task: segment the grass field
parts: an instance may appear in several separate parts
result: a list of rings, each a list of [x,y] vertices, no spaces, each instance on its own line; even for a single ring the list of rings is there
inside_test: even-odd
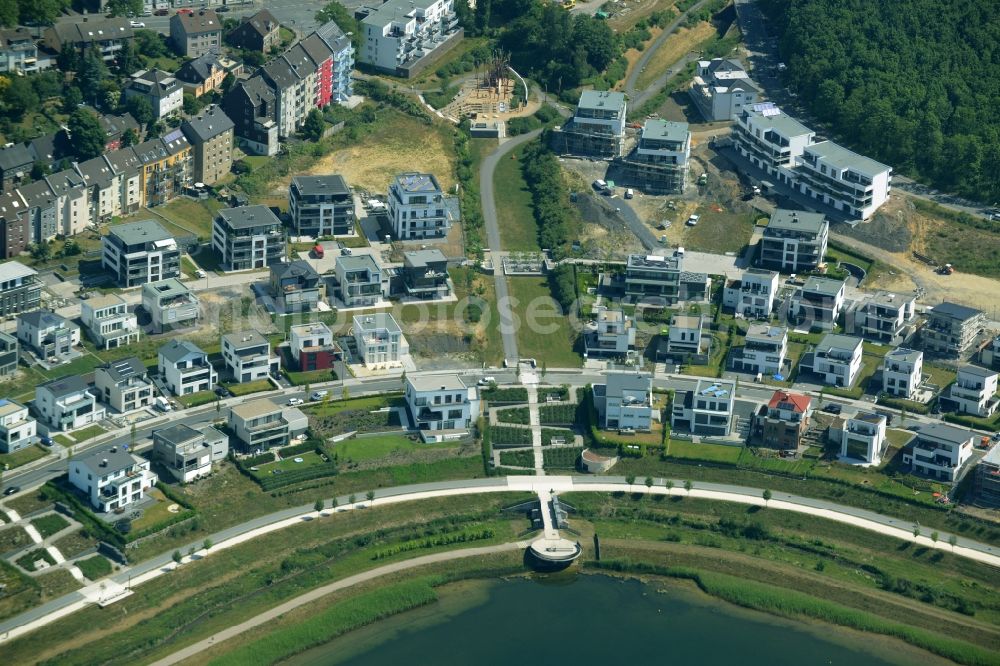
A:
[[[178,197],[169,203],[156,208],[155,212],[171,221],[177,226],[198,237],[204,242],[211,238],[213,220],[216,212],[225,206],[217,199],[213,197],[202,200],[195,200],[184,197]]]
[[[682,242],[685,249],[714,253],[741,252],[753,234],[753,216],[749,214],[739,214],[724,212],[716,212],[707,206],[701,206],[698,211],[701,217],[697,225],[693,227],[685,226]]]
[[[226,384],[226,388],[236,396],[243,396],[259,392],[268,391],[273,390],[273,386],[269,380],[264,379],[247,382]]]
[[[55,513],[51,513],[31,520],[31,524],[35,527],[43,539],[51,536],[68,527],[70,524],[62,515]]]
[[[216,395],[213,391],[200,391],[198,392],[181,396],[176,396],[176,400],[186,407],[189,408],[194,407],[212,402],[218,399]]]
[[[99,555],[95,555],[86,559],[76,562],[76,565],[87,579],[94,581],[108,575],[112,572],[112,564],[104,557]]]
[[[262,477],[274,473],[275,470],[288,471],[302,469],[317,465],[324,464],[324,462],[314,450],[293,455],[276,462],[259,466],[259,470],[256,475]],[[301,461],[297,463],[297,459]]]
[[[147,529],[171,518],[176,514],[168,509],[175,503],[165,497],[161,491],[157,489],[152,489],[146,495],[157,500],[155,504],[145,506],[141,517],[137,520],[132,521],[132,531],[136,532]]]
[[[580,367],[583,359],[575,349],[579,332],[574,330],[570,319],[562,315],[560,306],[552,298],[547,280],[543,277],[515,277],[508,280],[510,295],[515,300],[513,309],[519,353],[522,358],[535,358],[540,366],[543,362],[549,367]]]
[[[516,150],[508,157],[500,161],[495,171],[494,180],[496,200],[503,203],[498,206],[497,214],[503,250],[536,252],[540,251],[538,240],[538,228],[534,217],[530,193],[522,176],[520,157],[524,150]]]
[[[50,451],[38,445],[33,445],[15,452],[7,454],[0,454],[0,469],[13,469],[39,459],[46,456]]]
[[[65,558],[70,559],[77,556],[85,551],[97,546],[98,540],[85,533],[84,530],[78,530],[58,539],[54,544]]]
[[[667,455],[677,458],[695,459],[729,463],[735,464],[740,456],[743,447],[729,446],[707,443],[693,443],[685,440],[671,439],[667,449]]]
[[[407,452],[422,448],[432,447],[441,445],[422,444],[402,435],[389,434],[372,437],[355,438],[339,442],[332,446],[332,451],[337,454],[340,460],[364,461],[383,458],[394,452]]]
[[[680,28],[673,33],[651,58],[644,71],[639,76],[637,80],[637,89],[642,90],[647,88],[656,80],[663,75],[679,60],[687,53],[712,36],[716,32],[714,27],[709,23],[704,21],[697,24],[692,28]]]
[[[71,434],[77,443],[84,443],[107,432],[104,428],[98,425],[90,425]]]
[[[13,526],[0,530],[0,554],[14,551],[27,546],[32,543],[32,539],[22,527],[18,526]]]

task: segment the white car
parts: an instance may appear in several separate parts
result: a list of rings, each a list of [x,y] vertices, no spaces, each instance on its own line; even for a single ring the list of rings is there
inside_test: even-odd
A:
[[[316,390],[311,394],[310,399],[316,401],[321,400],[328,395],[328,390]]]
[[[686,220],[686,225],[691,226],[696,226],[701,216],[697,214],[693,214]]]
[[[496,378],[491,376],[481,378],[477,383],[481,386],[487,386],[496,383]]]
[[[295,406],[304,404],[304,400],[300,398],[289,398],[287,404],[290,406]]]
[[[146,27],[145,23],[141,21],[131,20],[130,23],[130,27],[135,28],[144,28]]]

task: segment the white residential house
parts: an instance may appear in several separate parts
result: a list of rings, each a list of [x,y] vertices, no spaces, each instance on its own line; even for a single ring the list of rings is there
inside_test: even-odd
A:
[[[401,365],[409,352],[408,343],[403,335],[399,326],[391,314],[382,312],[369,315],[356,315],[353,319],[353,335],[361,360],[367,368],[391,367]]]
[[[703,318],[699,315],[695,316],[687,315],[674,315],[671,319],[668,331],[668,338],[666,348],[668,354],[681,356],[688,355],[697,355],[707,353],[706,345],[703,345],[702,331],[705,323]]]
[[[761,267],[787,273],[805,272],[815,270],[824,261],[829,239],[829,223],[823,214],[783,209],[775,209],[763,231],[759,247],[757,262]]]
[[[754,323],[750,326],[745,335],[745,343],[741,346],[734,346],[731,352],[730,363],[734,371],[771,376],[782,372],[787,351],[788,334],[785,327]]]
[[[922,381],[923,352],[901,347],[892,349],[885,355],[882,366],[882,391],[890,395],[906,399],[913,399]]]
[[[862,366],[862,340],[858,338],[836,334],[826,334],[812,353],[811,366],[805,365],[821,377],[824,384],[831,386],[848,388],[853,386]],[[804,363],[811,362],[805,359]]]
[[[229,437],[218,429],[208,426],[196,429],[183,424],[176,424],[152,430],[153,450],[153,457],[161,462],[175,480],[181,483],[188,483],[210,475],[214,463],[227,458],[229,447]]]
[[[973,431],[959,428],[940,423],[920,424],[915,439],[903,450],[903,464],[910,466],[913,472],[943,481],[952,482],[957,480],[961,469],[972,455],[975,441],[979,435]]]
[[[754,166],[764,171],[769,175],[776,177],[780,168],[792,166],[795,158],[801,156],[806,146],[812,143],[815,133],[793,118],[784,113],[772,103],[766,102],[744,107],[736,117],[732,133],[734,148]]]
[[[420,71],[424,59],[435,59],[434,51],[461,37],[462,33],[455,9],[455,0],[389,0],[382,4],[363,7],[364,17],[358,22],[362,37],[358,61],[395,76],[407,77]]]
[[[740,62],[733,59],[715,58],[711,60],[698,60],[697,69],[689,92],[690,96],[701,113],[707,121],[724,121],[736,119],[743,110],[758,102],[760,95],[760,89],[751,79]]]
[[[0,453],[8,454],[30,446],[36,440],[36,419],[29,417],[29,411],[27,407],[11,400],[4,398],[0,398]]]
[[[737,318],[756,319],[765,319],[769,318],[774,306],[774,301],[778,288],[779,274],[773,271],[751,268],[743,272],[740,279],[728,281],[723,292],[723,307],[732,309]]]
[[[413,240],[446,237],[453,222],[440,185],[434,174],[414,173],[398,174],[388,188],[388,214],[395,237],[400,240]]]
[[[371,254],[362,254],[337,256],[334,271],[337,287],[335,293],[342,307],[351,308],[373,306],[381,302],[387,289],[387,277],[379,263]]]
[[[289,422],[284,415],[284,408],[268,399],[259,399],[253,401],[240,403],[231,408],[228,419],[228,428],[235,435],[237,442],[230,442],[244,452],[260,452],[273,448],[288,445],[291,435]]]
[[[78,374],[50,381],[36,387],[35,394],[34,408],[42,422],[53,430],[70,430],[97,423],[106,417],[106,409],[98,403],[97,397],[89,385]]]
[[[250,330],[222,335],[222,353],[226,371],[234,381],[242,383],[265,379],[271,376],[277,376],[280,370],[280,360],[278,356],[272,353],[270,342],[256,330]]]
[[[635,351],[636,332],[633,320],[625,315],[622,310],[610,310],[603,306],[594,307],[595,321],[587,326],[584,333],[585,357],[594,358],[610,356],[615,357],[624,357]]]
[[[46,361],[68,356],[74,347],[80,344],[80,328],[69,319],[48,310],[38,310],[17,315],[17,337],[23,347],[31,351],[41,360]]]
[[[616,372],[606,374],[604,384],[593,384],[594,405],[602,428],[610,430],[645,432],[651,430],[652,422],[660,419],[653,408],[652,376],[644,373],[627,373]]]
[[[112,446],[88,453],[80,457],[75,457],[70,460],[69,482],[87,496],[93,508],[100,512],[120,512],[128,506],[141,501],[145,495],[158,481],[157,475],[150,470],[150,462],[128,452],[125,447],[116,447]]]
[[[189,395],[197,392],[214,390],[218,380],[217,372],[208,360],[208,354],[189,341],[173,339],[158,349],[158,366],[159,374],[167,388],[176,396]]]
[[[438,442],[461,438],[468,435],[474,423],[478,419],[480,406],[478,392],[476,386],[467,386],[460,375],[435,375],[433,376],[407,377],[405,398],[411,422],[420,430],[421,437],[424,442]]]
[[[803,326],[827,330],[833,329],[837,324],[845,301],[846,283],[839,280],[814,276],[810,276],[806,280],[804,285],[796,290],[790,300],[789,317]]]
[[[81,319],[91,338],[101,349],[108,350],[131,344],[139,339],[140,332],[136,315],[129,312],[126,302],[114,293],[90,298],[81,302]]]
[[[125,99],[136,97],[144,99],[149,103],[155,118],[161,119],[167,116],[181,111],[183,104],[183,85],[173,74],[157,69],[151,70],[141,70],[131,75],[130,80],[123,91]]]
[[[573,118],[560,127],[553,128],[551,139],[553,149],[559,154],[570,154],[610,160],[622,156],[625,142],[625,129],[627,114],[627,99],[623,92],[585,90],[580,96]]]
[[[856,415],[836,419],[829,429],[829,438],[832,443],[840,446],[840,457],[846,462],[858,461],[875,466],[879,465],[887,447],[886,428],[887,420],[884,415],[860,410]]]
[[[152,382],[147,378],[145,365],[135,356],[118,360],[99,367],[95,371],[95,384],[102,402],[119,412],[126,413],[151,405],[154,398],[154,388]]]
[[[671,429],[702,436],[728,437],[732,431],[735,390],[735,383],[731,381],[699,379],[694,390],[677,392],[672,406],[671,419]]]
[[[146,312],[150,314],[154,331],[160,333],[166,328],[181,327],[187,325],[192,325],[198,321],[200,312],[200,302],[198,298],[189,288],[176,278],[172,278],[165,280],[144,284],[142,288],[142,304]]]
[[[998,373],[993,370],[967,364],[959,367],[955,382],[949,387],[945,395],[941,396],[942,409],[953,409],[958,412],[984,418],[992,416],[996,412],[1000,402],[996,395],[998,388]]]
[[[252,205],[219,210],[213,223],[212,246],[220,257],[223,270],[234,271],[264,268],[281,261],[285,253],[285,239],[282,223],[266,205]]]
[[[909,336],[915,321],[916,306],[914,297],[899,297],[891,293],[880,293],[867,298],[845,309],[845,330],[861,336],[867,339],[885,343],[894,343]]]

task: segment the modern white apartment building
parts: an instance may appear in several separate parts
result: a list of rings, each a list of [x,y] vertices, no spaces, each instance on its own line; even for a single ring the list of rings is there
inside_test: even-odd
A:
[[[740,62],[733,59],[715,58],[711,60],[698,60],[695,76],[689,91],[690,96],[701,113],[709,121],[723,121],[735,119],[746,108],[756,103],[760,96],[760,90],[751,79]]]
[[[584,332],[585,358],[596,358],[609,356],[616,357],[624,357],[635,351],[636,331],[633,320],[625,315],[622,310],[610,310],[602,305],[594,308],[595,321],[588,325]]]
[[[68,357],[74,347],[80,344],[80,328],[69,319],[48,310],[38,310],[17,315],[17,338],[23,347],[29,350],[40,360],[47,361]]]
[[[410,418],[419,431],[424,442],[441,442],[466,436],[479,416],[480,405],[477,387],[467,386],[460,375],[435,375],[433,376],[407,377],[405,398]]]
[[[28,408],[14,401],[4,398],[0,398],[0,453],[9,454],[29,446],[36,440],[36,420],[29,416]]]
[[[841,212],[850,219],[867,220],[888,199],[891,188],[891,167],[856,153],[830,141],[822,141],[805,147],[801,156],[795,159],[793,166],[781,168],[777,179],[793,189]]]
[[[391,314],[382,312],[369,315],[354,315],[352,330],[358,352],[364,365],[369,368],[393,367],[402,364],[409,352],[408,343],[403,335],[399,326]]]
[[[670,320],[666,350],[668,354],[680,356],[701,354],[706,353],[706,346],[703,342],[702,332],[705,323],[702,315],[687,315],[675,314]]]
[[[880,464],[887,447],[886,428],[887,420],[884,415],[860,410],[855,415],[835,419],[829,430],[829,438],[832,443],[840,446],[840,457],[847,463],[857,461],[876,466]]]
[[[338,175],[326,176],[293,176],[289,190],[289,211],[295,235],[317,238],[324,236],[347,236],[356,235],[354,202],[350,188],[342,176]]]
[[[593,384],[594,405],[597,411],[599,423],[603,429],[623,431],[644,432],[651,430],[653,420],[660,420],[653,408],[652,376],[644,373],[630,373],[612,372],[605,375],[605,384]]]
[[[393,231],[397,239],[402,240],[441,238],[446,237],[453,221],[437,178],[433,174],[419,173],[406,173],[395,177],[388,190],[388,212]]]
[[[801,156],[806,146],[812,143],[815,133],[811,130],[783,112],[771,103],[758,103],[745,108],[736,116],[731,137],[735,150],[754,166],[764,171],[771,176],[777,177],[780,168],[792,166],[796,157]]]
[[[215,462],[225,459],[229,449],[229,437],[218,429],[210,426],[195,428],[182,424],[174,424],[166,427],[153,430],[151,434],[153,442],[153,455],[169,472],[176,482],[188,483],[210,475]]]
[[[621,164],[627,183],[648,194],[666,194],[683,192],[688,182],[691,136],[688,123],[668,121],[657,119],[650,119],[645,121],[635,148],[623,160]]]
[[[154,397],[154,388],[152,382],[147,378],[145,365],[136,357],[132,356],[109,363],[95,369],[95,385],[102,402],[120,413],[126,413],[151,405]]]
[[[734,346],[731,352],[730,361],[732,369],[736,371],[771,376],[782,372],[787,350],[788,335],[785,327],[754,323],[750,325],[745,336],[745,343],[741,346]]]
[[[69,482],[89,498],[92,508],[102,513],[114,512],[141,501],[145,495],[158,481],[157,475],[150,470],[150,462],[126,451],[124,447],[111,447],[98,450],[70,459]]]
[[[961,469],[972,455],[975,441],[979,435],[973,431],[959,428],[940,423],[920,424],[915,438],[903,451],[903,464],[910,466],[913,472],[946,482],[953,482],[957,480]]]
[[[278,356],[272,353],[270,342],[256,330],[239,331],[222,335],[222,354],[227,373],[234,381],[242,383],[265,379],[271,376],[277,376],[280,369],[280,360]]]
[[[111,226],[108,234],[102,237],[102,265],[116,277],[117,284],[122,287],[133,287],[180,276],[180,250],[174,237],[154,220],[145,220],[138,222]]]
[[[142,303],[145,310],[151,317],[151,323],[155,332],[162,332],[164,329],[192,325],[198,321],[200,313],[200,302],[197,296],[177,278],[171,278],[163,281],[144,284],[142,288]]]
[[[846,288],[846,283],[842,281],[814,276],[809,276],[803,286],[797,289],[790,298],[789,317],[803,326],[827,330],[833,329],[837,324],[844,304]]]
[[[217,372],[208,360],[208,354],[189,341],[173,339],[158,349],[158,366],[159,374],[167,388],[176,396],[187,395],[202,391],[214,390],[218,380]]]
[[[78,374],[50,381],[36,387],[34,409],[43,423],[53,430],[71,430],[99,422],[106,416],[106,409],[98,403],[97,398],[90,386]]]
[[[454,7],[455,0],[389,0],[379,6],[362,8],[368,13],[359,21],[362,38],[357,60],[386,73],[396,76],[408,77],[420,71],[438,49],[446,49],[463,34]]]
[[[776,209],[772,215],[762,234],[757,260],[760,266],[766,268],[787,273],[805,272],[815,270],[824,260],[829,234],[829,223],[823,214],[781,209]]]
[[[612,91],[599,91],[587,90],[581,94],[574,117],[562,126],[553,129],[551,137],[552,146],[556,153],[587,156],[605,159],[613,159],[623,156],[627,105],[624,93]]]
[[[725,437],[729,435],[732,429],[735,392],[735,383],[727,380],[718,380],[700,379],[693,391],[685,391],[677,392],[672,406],[671,421],[671,429],[683,432],[689,432],[694,435]]]
[[[912,332],[916,311],[915,299],[911,297],[902,297],[889,293],[880,293],[853,304],[845,310],[845,330],[862,336],[867,339],[885,343],[894,343],[907,337]]]
[[[952,409],[957,412],[983,418],[991,417],[997,410],[1000,403],[996,395],[998,388],[998,373],[993,370],[967,364],[959,367],[956,380],[940,398],[942,409]]]
[[[138,340],[140,333],[136,315],[129,312],[126,302],[121,298],[113,294],[101,295],[81,302],[81,319],[91,338],[101,348],[106,350],[128,345]]]
[[[711,280],[707,274],[683,271],[683,255],[665,256],[630,254],[627,259],[625,279],[625,295],[640,301],[648,300],[650,302],[663,305],[673,305],[681,301],[705,301],[710,292]]]
[[[724,288],[723,295],[723,307],[732,309],[737,318],[756,319],[768,319],[773,311],[775,295],[778,289],[779,274],[773,271],[751,268],[743,272],[740,279],[728,281]]]
[[[337,257],[334,270],[335,277],[337,284],[336,295],[339,300],[339,307],[353,308],[377,305],[382,301],[387,281],[382,268],[373,255],[368,253]]]
[[[285,252],[285,240],[281,222],[268,207],[261,205],[254,205],[220,210],[213,224],[212,247],[219,254],[223,270],[232,271],[266,268],[274,263],[280,262]]]
[[[803,359],[802,364],[813,372],[821,376],[823,382],[830,386],[848,388],[853,386],[861,369],[863,349],[861,339],[837,334],[826,334],[812,353],[811,361],[807,357]]]
[[[922,381],[923,352],[901,347],[892,349],[885,355],[882,366],[882,391],[890,395],[906,399],[912,399]]]
[[[291,434],[289,422],[284,415],[284,408],[268,399],[260,399],[238,404],[231,408],[228,419],[228,427],[238,441],[230,443],[244,452],[260,452],[277,447],[285,446],[289,443]]]

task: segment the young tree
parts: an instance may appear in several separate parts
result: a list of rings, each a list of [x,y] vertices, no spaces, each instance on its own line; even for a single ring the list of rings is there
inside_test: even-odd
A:
[[[651,476],[647,476],[645,480],[645,484],[647,488],[647,492],[651,489],[654,484],[653,478]]]
[[[77,159],[82,162],[101,155],[105,152],[106,135],[96,115],[87,108],[77,108],[70,117],[68,125],[72,148]]]
[[[936,544],[939,539],[939,534],[937,531],[933,531],[930,535],[930,537],[933,543]]]
[[[336,496],[334,496],[331,501],[331,508],[336,509],[338,505],[338,501]]]
[[[921,529],[919,525],[915,525],[912,531],[914,538],[915,538],[919,537],[921,533]]]
[[[948,538],[948,542],[952,549],[953,552],[957,544],[957,536],[953,534],[951,534]]]
[[[690,493],[693,487],[693,482],[689,479],[688,479],[684,481],[684,488],[688,495],[690,495]]]
[[[672,490],[674,486],[675,485],[673,480],[669,479],[668,478],[665,482],[665,486],[668,492],[668,494],[672,494]]]
[[[766,507],[772,496],[772,491],[769,489],[765,489],[762,494],[762,496]]]
[[[203,547],[205,550],[209,550],[213,545],[212,539],[206,538],[203,543]]]
[[[631,493],[631,490],[636,478],[635,474],[628,474],[626,477],[626,481],[629,486],[629,489]]]
[[[189,93],[185,93],[183,96],[183,109],[186,114],[191,115],[195,115],[204,107],[203,103],[200,99]]]
[[[366,492],[366,497],[368,501],[370,506],[372,505],[375,497],[375,493],[372,489]]]
[[[349,399],[350,395],[350,391],[348,387],[345,385],[342,389],[342,399],[345,400]]]
[[[315,503],[314,504],[314,510],[318,512],[321,511],[324,507],[324,501],[321,499],[317,499]]]
[[[356,502],[356,498],[355,494],[350,494],[348,498],[348,500],[349,504],[353,506]]]
[[[180,564],[182,559],[182,555],[180,551],[179,550],[175,550],[172,555],[172,558],[175,563]]]
[[[29,246],[29,252],[33,259],[38,263],[43,263],[51,258],[51,248],[47,242],[42,242],[38,243],[35,243]]]

